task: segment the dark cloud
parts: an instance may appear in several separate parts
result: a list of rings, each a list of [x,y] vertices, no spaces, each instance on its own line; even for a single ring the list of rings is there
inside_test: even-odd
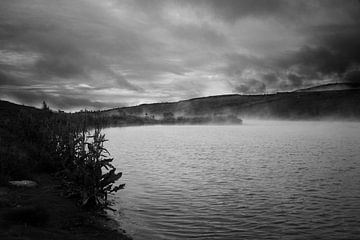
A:
[[[278,0],[243,0],[240,1],[236,0],[224,0],[220,1],[216,0],[200,0],[195,2],[205,7],[209,7],[217,16],[222,18],[226,20],[233,21],[237,20],[241,18],[252,16],[252,17],[263,16],[269,16],[274,15],[274,13],[282,11],[286,9],[286,5],[288,5],[288,1]]]
[[[73,24],[72,20],[66,18],[67,14],[50,17],[51,13],[42,13],[40,8],[34,12],[27,13],[22,5],[18,5],[9,1],[5,6],[10,10],[0,27],[1,31],[1,35],[0,40],[4,49],[12,50],[15,54],[27,51],[35,52],[39,56],[34,65],[29,67],[35,78],[50,80],[54,78],[68,79],[72,81],[87,79],[91,79],[90,72],[97,72],[108,77],[113,79],[113,83],[116,83],[122,87],[134,90],[140,89],[127,81],[122,75],[113,71],[109,67],[109,62],[101,56],[101,52],[96,47],[96,42],[87,36],[81,32],[78,28],[87,23],[75,22],[76,26],[66,25],[66,23]],[[92,31],[96,34],[105,34],[95,27]],[[54,4],[54,1],[50,1],[49,5]],[[56,17],[61,19],[56,21]],[[31,14],[38,14],[34,16]]]
[[[15,79],[11,76],[10,76],[2,71],[0,71],[0,87],[4,85],[16,85],[16,83]]]
[[[355,63],[360,63],[360,23],[355,26],[353,26],[345,31],[326,34],[320,38],[320,44],[327,46],[330,50],[336,53],[341,59],[344,64],[348,63],[348,65]],[[360,10],[359,13],[360,15]]]
[[[308,43],[314,45],[314,47],[304,46],[298,51],[293,54],[290,54],[288,58],[285,57],[282,61],[283,66],[287,66],[297,64],[308,69],[312,69],[323,74],[327,74],[336,73],[340,75],[345,73],[351,67],[360,63],[360,21],[356,24],[344,25],[327,25],[320,28],[317,28],[318,32],[310,32],[313,34]],[[360,13],[360,3],[357,11]]]
[[[322,47],[314,47],[304,46],[299,50],[295,51],[279,56],[273,60],[275,66],[282,68],[290,68],[296,66],[303,74],[310,75],[316,74],[318,72],[325,74],[336,73],[342,73],[350,66],[351,62],[348,57],[345,56],[338,52]]]
[[[83,76],[87,76],[87,71],[91,70],[86,68],[83,63],[84,59],[78,56],[56,56],[48,55],[43,57],[37,61],[34,67],[41,76],[47,78],[55,77],[66,78],[64,79],[75,77]]]
[[[345,83],[346,82],[355,82],[360,83],[360,68],[356,69],[355,69],[345,73],[344,76]]]
[[[245,69],[250,69],[267,68],[268,63],[267,63],[266,59],[263,59],[255,56],[242,54],[227,54],[225,57],[226,63],[225,67],[221,69],[220,70],[224,72],[227,75],[232,77],[241,75]]]
[[[211,47],[215,47],[227,44],[227,40],[226,37],[216,31],[216,29],[212,29],[212,28],[205,24],[203,24],[199,26],[182,26],[172,27],[170,30],[176,38],[182,38],[189,42],[189,44],[193,44],[195,43],[201,45],[205,43],[206,45],[210,45]]]
[[[318,17],[322,14],[326,13],[324,19],[320,18],[316,21],[301,25],[299,32],[306,37],[306,42],[295,49],[285,49],[281,52],[275,52],[270,55],[261,58],[253,56],[236,55],[236,57],[226,58],[229,60],[224,72],[230,77],[237,75],[241,75],[246,69],[250,69],[254,71],[276,71],[276,73],[266,74],[259,78],[267,86],[274,86],[275,82],[279,91],[299,88],[313,84],[321,84],[322,79],[326,84],[330,79],[348,81],[357,77],[356,72],[354,78],[347,72],[354,66],[360,65],[360,22],[358,17],[360,14],[360,4],[356,1],[321,1],[322,2],[304,3],[298,3],[302,6],[297,13],[302,13],[302,19],[295,14],[289,21],[290,26],[295,20],[297,24],[306,22],[306,16],[309,16],[309,20],[315,16],[311,16],[318,10]],[[231,14],[232,9],[228,9],[228,16],[238,19],[244,16],[254,16],[259,15],[285,18],[288,14],[276,15],[285,8],[292,11],[294,6],[291,6],[284,2],[278,1],[274,2],[273,9],[265,5],[273,1],[268,1],[264,4],[260,1],[259,9],[255,9],[247,8],[245,3],[243,10],[249,14],[242,13],[238,11],[239,14]],[[341,9],[339,12],[332,11],[336,8]],[[335,18],[338,17],[336,21],[332,21],[331,17]],[[265,7],[264,12],[261,6]],[[240,7],[242,3],[238,3]]]
[[[242,83],[235,87],[236,91],[239,93],[245,94],[249,94],[264,93],[266,90],[266,85],[262,82],[258,80],[254,79],[250,79],[248,80],[242,81]]]
[[[279,78],[277,74],[275,73],[267,73],[262,76],[263,81],[265,84],[265,85],[274,87],[279,81]]]
[[[222,94],[234,92],[257,93],[283,91],[337,81],[358,81],[360,57],[360,3],[355,0],[294,1],[280,0],[144,0],[106,0],[102,1],[88,0],[77,1],[65,0],[5,0],[0,2],[0,93],[7,98],[36,105],[47,99],[54,106],[66,109],[113,106],[113,101],[122,104],[136,104],[144,102],[175,100],[212,94]]]
[[[302,76],[301,76],[294,74],[288,74],[287,79],[288,77],[288,82],[290,83],[289,85],[293,88],[299,88],[303,86],[304,77]]]

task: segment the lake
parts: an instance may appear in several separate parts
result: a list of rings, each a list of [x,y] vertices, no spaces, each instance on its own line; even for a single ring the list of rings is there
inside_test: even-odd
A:
[[[111,214],[135,240],[152,239],[351,239],[358,239],[360,232],[360,123],[350,122],[249,121],[245,120],[243,125],[171,126],[149,126],[114,128],[106,129],[107,146],[114,159],[114,165],[123,173],[122,182],[126,183],[126,188],[110,198],[115,202],[114,208],[120,210]]]

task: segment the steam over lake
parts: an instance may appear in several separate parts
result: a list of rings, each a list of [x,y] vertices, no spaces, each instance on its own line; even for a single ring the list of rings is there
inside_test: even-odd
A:
[[[360,235],[360,123],[320,122],[252,121],[244,121],[244,125],[210,126],[153,126],[114,128],[104,130],[108,139],[107,147],[114,158],[115,166],[124,173],[122,181],[126,183],[126,188],[112,197],[115,202],[114,208],[121,210],[113,215],[136,240],[149,239],[319,239],[357,239]]]

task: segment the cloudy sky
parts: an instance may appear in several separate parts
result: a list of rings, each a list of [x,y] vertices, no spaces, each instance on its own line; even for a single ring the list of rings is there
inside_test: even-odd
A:
[[[344,81],[360,81],[360,0],[354,0],[291,0],[112,0],[0,0],[0,98],[38,107],[44,99],[53,109],[76,110],[83,108],[99,109],[153,102],[173,101],[203,96],[238,93],[243,94],[259,94],[290,90],[325,83]]]

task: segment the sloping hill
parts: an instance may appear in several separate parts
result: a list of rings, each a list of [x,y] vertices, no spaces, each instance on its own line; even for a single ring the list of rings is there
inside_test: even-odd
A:
[[[347,82],[343,83],[332,83],[318,86],[302,89],[297,90],[294,92],[310,92],[327,91],[332,91],[347,90],[351,90],[360,89],[360,83],[352,82]]]
[[[183,101],[166,103],[143,104],[137,106],[120,108],[104,111],[103,113],[109,115],[126,114],[139,116],[152,115],[156,117],[160,117],[167,112],[171,112],[178,116],[204,116],[216,114],[234,114],[243,117],[276,118],[281,119],[318,119],[325,118],[348,119],[360,119],[360,88],[355,90],[323,91],[309,91],[291,92],[263,95],[227,95],[198,98]]]
[[[88,113],[88,117],[93,116],[101,120],[98,121],[115,118],[117,122],[121,120],[127,124],[142,122],[147,118],[162,119],[165,114],[172,113],[176,117],[204,117],[218,115],[235,115],[241,118],[263,118],[286,119],[323,119],[327,118],[342,119],[360,120],[360,89],[342,90],[332,90],[328,91],[323,89],[334,86],[322,86],[302,91],[290,92],[262,95],[225,95],[197,98],[175,102],[144,104],[136,106],[111,109],[103,111],[97,111],[92,113]],[[40,109],[12,103],[5,101],[0,101],[0,112],[2,120],[10,119],[15,116],[21,111],[41,111]]]
[[[16,117],[19,113],[20,111],[37,112],[41,112],[41,110],[34,107],[33,107],[22,105],[17,104],[2,100],[0,100],[0,112],[1,116],[0,119],[11,118]]]

